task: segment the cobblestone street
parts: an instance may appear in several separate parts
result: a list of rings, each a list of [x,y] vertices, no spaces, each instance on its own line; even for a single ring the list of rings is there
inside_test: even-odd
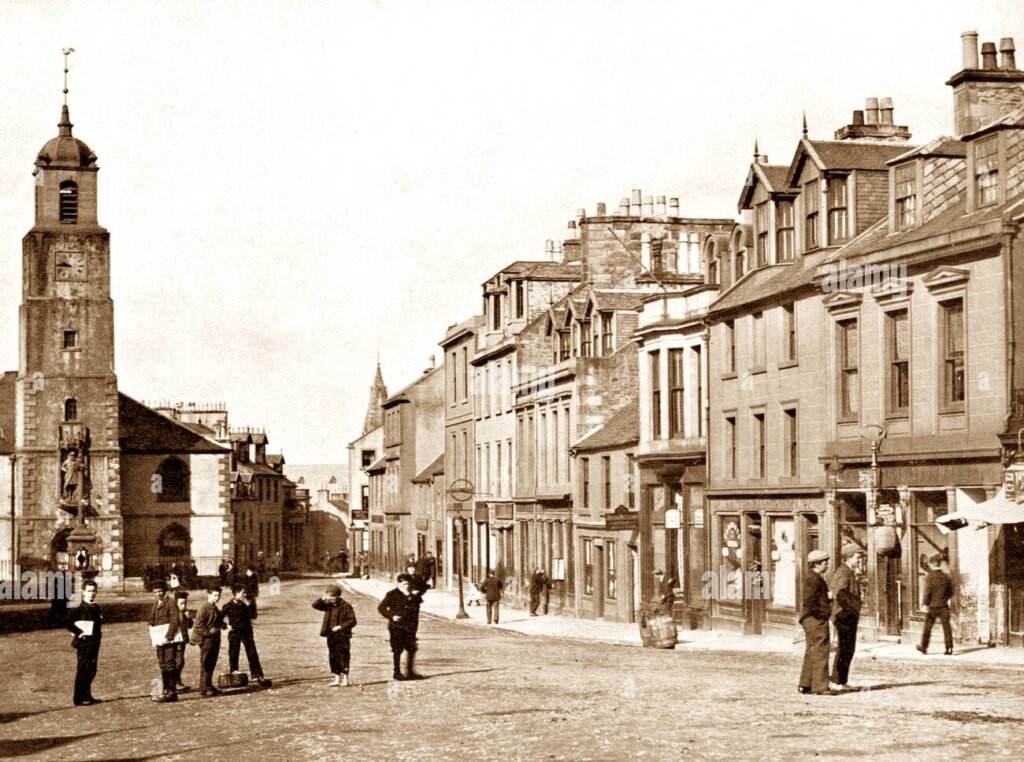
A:
[[[16,634],[0,637],[0,655],[5,671],[0,706],[0,758],[99,759],[227,758],[306,759],[334,757],[404,759],[440,758],[519,759],[725,758],[758,755],[907,758],[929,752],[947,757],[1018,758],[1024,721],[1024,690],[1016,670],[944,662],[939,655],[924,665],[865,659],[854,662],[853,681],[871,689],[832,697],[801,696],[795,690],[799,662],[793,655],[660,651],[519,634],[423,617],[418,669],[430,678],[416,683],[392,683],[385,625],[370,597],[352,597],[360,623],[355,631],[351,688],[329,689],[325,647],[317,634],[320,615],[309,607],[324,586],[320,579],[285,583],[279,596],[262,595],[256,633],[262,661],[274,684],[271,689],[207,699],[188,692],[178,704],[156,705],[148,699],[157,666],[142,624],[112,624],[105,631],[95,692],[105,703],[90,707],[70,706],[74,656],[63,631]],[[197,684],[197,651],[189,649],[185,682]],[[226,668],[226,644],[218,667]]]

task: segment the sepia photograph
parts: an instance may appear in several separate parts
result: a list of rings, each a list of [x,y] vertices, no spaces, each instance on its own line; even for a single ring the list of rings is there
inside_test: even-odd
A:
[[[0,760],[472,760],[1019,759],[1024,757],[1024,54],[1024,8],[1018,0],[702,3],[685,0],[221,0],[0,0],[0,532]]]

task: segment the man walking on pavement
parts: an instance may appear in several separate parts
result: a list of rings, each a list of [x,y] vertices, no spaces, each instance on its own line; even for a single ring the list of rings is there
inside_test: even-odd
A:
[[[830,635],[829,630],[829,620],[831,613],[831,604],[827,585],[822,576],[826,570],[830,556],[826,551],[814,550],[808,554],[807,561],[810,568],[804,582],[799,621],[805,632],[805,653],[798,688],[800,693],[810,693],[818,695],[830,695],[828,668]]]
[[[859,581],[859,577],[863,572],[864,551],[854,543],[843,544],[841,553],[843,561],[830,576],[829,585],[832,598],[832,614],[838,642],[837,651],[834,659],[830,681],[835,689],[842,690],[847,687],[850,666],[855,652],[859,617],[862,606]]]
[[[485,596],[486,601],[487,619],[488,624],[492,624],[492,613],[494,625],[499,623],[500,605],[504,583],[495,575],[493,570],[489,569],[487,576],[481,586],[481,589]]]
[[[422,675],[415,672],[414,666],[417,649],[416,635],[418,628],[419,607],[422,602],[422,598],[419,592],[412,589],[413,581],[409,574],[402,573],[397,576],[397,587],[388,592],[378,606],[378,612],[388,620],[389,638],[393,656],[393,679],[397,681],[422,679]],[[401,670],[401,655],[404,650],[407,654],[407,667],[404,676]]]
[[[537,612],[542,598],[544,603],[543,612],[546,616],[548,612],[549,591],[551,587],[550,581],[543,568],[538,566],[531,578],[530,595],[530,616],[538,616]]]
[[[948,574],[941,570],[942,554],[936,553],[928,559],[930,569],[926,576],[922,597],[922,605],[927,611],[921,642],[916,648],[923,654],[927,653],[932,628],[937,618],[942,623],[945,647],[945,655],[953,655],[953,640],[950,622],[949,602],[953,594],[952,580]]]

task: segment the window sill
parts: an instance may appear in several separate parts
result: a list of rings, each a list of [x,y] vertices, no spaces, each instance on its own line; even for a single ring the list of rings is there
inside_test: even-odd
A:
[[[751,368],[747,371],[749,375],[756,375],[766,373],[767,367],[763,365],[762,366],[758,366],[754,368]]]
[[[795,360],[788,360],[777,363],[777,368],[780,370],[786,369],[798,366],[799,362]]]
[[[837,424],[855,424],[859,423],[859,415],[852,415],[854,416],[847,415],[843,416],[841,415],[837,420]]]
[[[736,379],[738,374],[734,371],[730,371],[725,373],[721,374],[720,379],[724,381],[729,380]]]
[[[885,421],[905,421],[909,420],[909,411],[899,411],[895,412],[890,412],[885,415]]]
[[[939,416],[950,416],[963,415],[965,412],[965,407],[962,403],[960,406],[954,407],[944,407],[939,410]]]
[[[62,350],[64,352],[80,352],[82,351],[82,347],[63,347]]]

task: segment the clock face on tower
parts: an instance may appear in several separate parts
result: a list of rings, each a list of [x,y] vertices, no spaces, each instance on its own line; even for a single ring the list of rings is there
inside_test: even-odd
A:
[[[84,252],[78,251],[57,251],[55,255],[56,267],[56,280],[73,281],[86,280],[86,257]]]

